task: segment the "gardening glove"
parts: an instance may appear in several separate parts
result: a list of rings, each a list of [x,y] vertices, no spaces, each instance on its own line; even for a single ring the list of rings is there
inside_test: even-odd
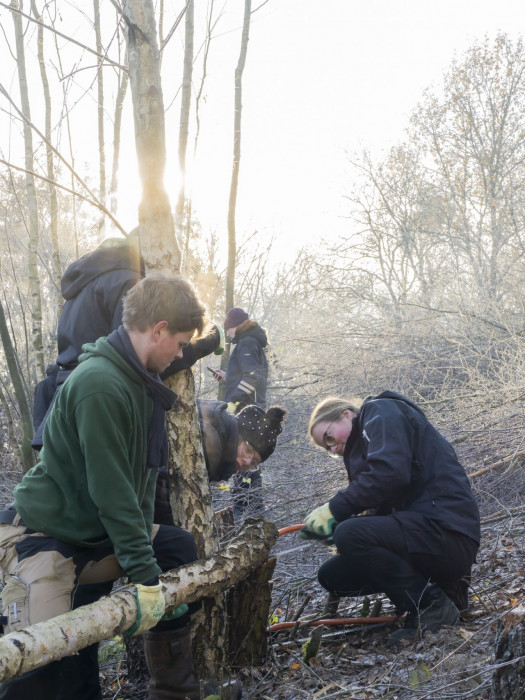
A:
[[[232,415],[236,413],[239,402],[228,402],[227,407],[227,409],[228,413],[232,414]]]
[[[188,612],[189,609],[187,603],[183,603],[165,613],[161,619],[162,622],[177,619]]]
[[[225,347],[225,335],[223,327],[217,322],[214,322],[214,325],[219,334],[219,345],[213,351],[215,355],[219,355],[223,354]]]
[[[135,589],[137,601],[137,617],[135,622],[129,629],[124,632],[124,636],[134,636],[142,633],[152,628],[160,621],[164,614],[165,610],[165,600],[162,591],[162,585],[159,583],[155,585],[132,584],[132,590]]]
[[[315,534],[323,536],[328,536],[332,535],[337,523],[329,507],[329,503],[327,502],[310,513],[304,520],[305,529],[299,534],[305,539],[309,539],[305,531],[309,531]]]
[[[299,534],[300,538],[308,540],[314,540],[326,546],[332,546],[334,543],[333,535],[324,536],[316,533],[309,530],[303,529]]]

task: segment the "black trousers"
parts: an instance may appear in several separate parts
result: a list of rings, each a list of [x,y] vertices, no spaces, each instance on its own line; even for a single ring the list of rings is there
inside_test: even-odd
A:
[[[98,644],[94,644],[74,655],[27,673],[20,677],[0,685],[0,700],[6,700],[83,700],[99,700],[102,696],[99,681]],[[163,572],[197,560],[197,554],[193,537],[190,533],[179,528],[160,525],[152,543],[157,562]],[[76,590],[73,604],[74,608],[96,601],[103,595],[110,593],[113,582],[105,582],[79,586]],[[191,603],[188,613],[175,620],[158,623],[154,630],[163,631],[184,627],[189,623],[191,614],[200,608],[200,603]],[[41,537],[42,547],[46,549],[50,547],[51,538]],[[56,549],[73,548],[56,540]]]
[[[419,545],[407,547],[407,532],[403,525],[402,515],[353,517],[339,524],[334,533],[334,542],[339,553],[325,562],[318,571],[318,580],[325,589],[340,596],[352,596],[385,593],[400,612],[417,610],[423,593],[429,582],[436,583],[444,588],[465,576],[469,576],[479,545],[468,536],[442,528],[423,516],[419,518],[411,512],[410,527],[414,528],[416,518]]]

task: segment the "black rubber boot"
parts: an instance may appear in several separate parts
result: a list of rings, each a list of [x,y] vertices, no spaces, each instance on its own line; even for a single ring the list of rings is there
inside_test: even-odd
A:
[[[457,608],[440,587],[434,584],[428,587],[421,597],[420,604],[417,609],[410,610],[407,614],[403,627],[395,631],[389,635],[389,644],[395,645],[404,641],[411,642],[421,639],[426,631],[437,631],[444,625],[453,625],[458,621],[460,614]]]
[[[148,700],[200,700],[200,685],[194,675],[191,645],[190,624],[180,629],[161,631],[149,631],[144,634],[144,651],[146,663],[151,678],[149,689]]]

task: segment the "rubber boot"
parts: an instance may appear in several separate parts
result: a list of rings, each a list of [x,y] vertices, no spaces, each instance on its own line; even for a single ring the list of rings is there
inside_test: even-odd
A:
[[[151,678],[149,689],[148,700],[200,700],[200,685],[194,675],[190,632],[192,628],[188,625],[180,629],[161,631],[149,631],[144,634],[144,651],[146,663]]]

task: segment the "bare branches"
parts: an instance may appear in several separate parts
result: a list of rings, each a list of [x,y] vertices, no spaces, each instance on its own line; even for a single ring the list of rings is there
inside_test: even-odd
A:
[[[4,3],[0,1],[0,6],[12,12],[16,12],[17,13],[29,21],[41,26],[45,29],[78,46],[84,50],[96,56],[103,62],[119,68],[125,72],[128,68],[114,61],[113,61],[105,55],[101,54],[69,36],[46,24],[45,23],[26,14],[20,10]]]

